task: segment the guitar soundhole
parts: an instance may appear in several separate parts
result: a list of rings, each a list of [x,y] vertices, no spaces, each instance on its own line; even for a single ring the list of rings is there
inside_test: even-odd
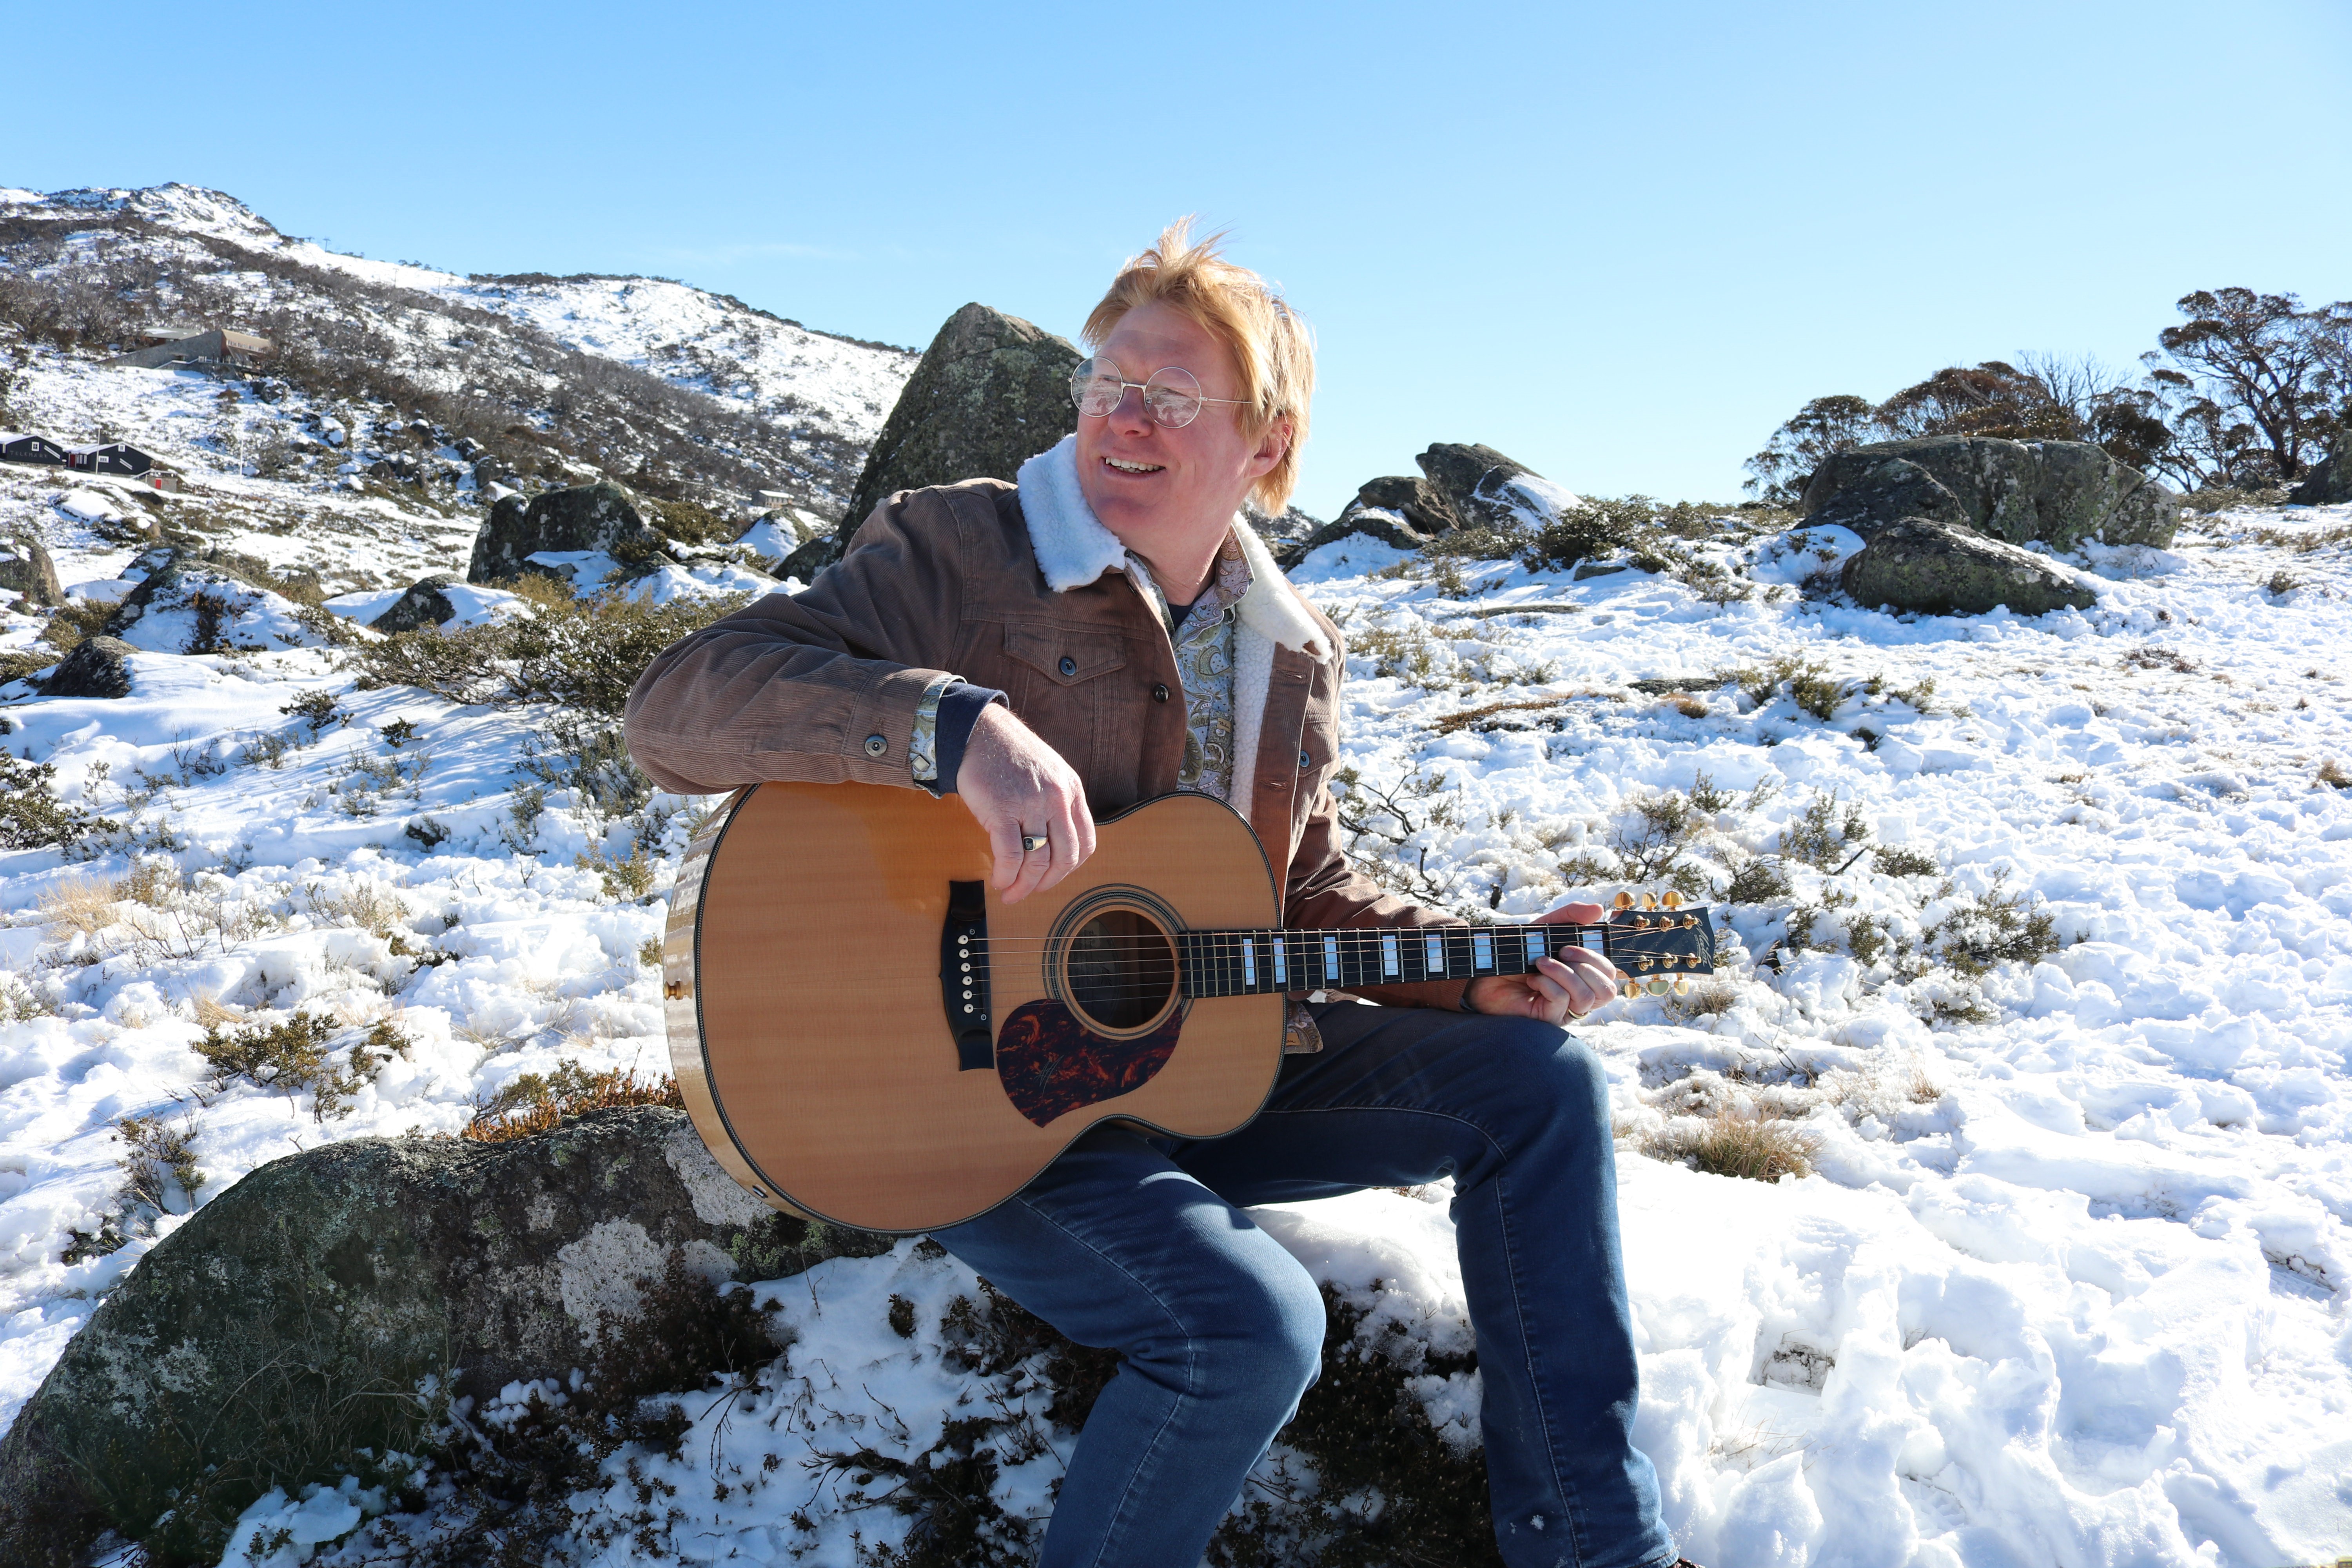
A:
[[[1163,1011],[1176,987],[1175,954],[1165,932],[1146,916],[1132,910],[1111,909],[1089,918],[1069,939],[1064,964],[1067,1000],[1091,1027],[1108,1033],[1143,1028]]]

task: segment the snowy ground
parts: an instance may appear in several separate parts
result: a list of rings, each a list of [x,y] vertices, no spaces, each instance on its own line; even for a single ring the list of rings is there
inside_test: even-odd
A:
[[[1717,1568],[1811,1563],[2282,1565],[2352,1549],[2352,797],[2315,780],[2352,748],[2337,641],[2352,633],[2352,581],[2340,543],[2304,552],[2298,539],[2352,523],[2352,508],[2195,519],[2173,551],[2109,555],[2091,612],[1906,622],[1797,597],[1721,605],[1643,572],[1583,580],[1465,567],[1460,594],[1377,545],[1330,545],[1297,575],[1351,637],[1346,742],[1364,782],[1398,800],[1364,846],[1462,906],[1529,916],[1577,887],[1612,891],[1645,801],[1713,784],[1678,847],[1719,882],[1746,854],[1784,851],[1812,818],[1858,854],[1787,867],[1787,893],[1732,910],[1728,994],[1615,1003],[1586,1026],[1614,1078],[1626,1248],[1645,1374],[1638,1438],[1658,1466],[1682,1549]],[[131,861],[0,853],[9,1012],[0,1043],[0,1421],[13,1415],[74,1330],[176,1215],[108,1255],[62,1260],[121,1201],[119,1118],[158,1115],[192,1133],[201,1203],[262,1163],[332,1138],[458,1128],[485,1092],[561,1060],[653,1069],[665,1062],[655,975],[638,958],[662,921],[658,900],[614,899],[575,857],[626,837],[558,795],[519,815],[526,720],[393,689],[359,693],[327,648],[141,656],[130,700],[8,701],[10,750],[56,765],[66,795],[140,827],[139,853],[177,868],[184,886],[91,931],[74,926],[72,889],[126,877]],[[802,1469],[812,1451],[871,1443],[922,1452],[959,1389],[933,1336],[888,1333],[882,1304],[899,1294],[930,1323],[970,1277],[910,1245],[769,1288],[801,1336],[787,1358],[683,1446],[676,1541],[696,1559],[831,1563],[904,1525]],[[1461,1300],[1441,1190],[1272,1210],[1268,1227],[1350,1298],[1441,1346],[1460,1342]],[[389,1017],[415,1044],[325,1121],[307,1097],[207,1087],[198,1019],[301,1006],[338,1020],[340,1047]],[[1774,1110],[1814,1139],[1817,1174],[1765,1185],[1650,1157],[1694,1111]],[[2053,915],[2056,952],[1975,978],[1936,961],[1937,933],[2002,888]],[[129,560],[36,483],[0,468],[0,506],[47,529],[67,583],[115,584]],[[462,558],[417,517],[345,552],[388,584],[412,574],[394,549]],[[1012,1512],[1040,1514],[1067,1441],[1047,1430],[998,1493]],[[324,1541],[358,1522],[361,1505],[333,1495],[256,1509]],[[1431,1377],[1419,1391],[1440,1423],[1475,1425],[1468,1380]],[[1800,555],[1748,545],[1738,564],[1759,584],[1802,577]],[[869,1423],[835,1393],[866,1387],[900,1414],[903,1436]],[[315,729],[283,709],[310,691],[332,693],[340,718]],[[1929,858],[1931,871],[1881,870],[1872,846]],[[426,818],[449,835],[429,850],[406,830]],[[1681,700],[1629,686],[1683,677]]]

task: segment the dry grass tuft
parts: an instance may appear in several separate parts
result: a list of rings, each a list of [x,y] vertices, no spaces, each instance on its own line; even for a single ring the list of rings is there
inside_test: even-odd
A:
[[[2324,762],[2316,775],[2315,784],[2326,785],[2339,790],[2352,788],[2352,772],[2347,772],[2340,762],[2333,757]]]
[[[242,1010],[224,1004],[210,994],[199,994],[194,997],[192,1005],[194,1022],[209,1032],[242,1019],[245,1016]]]
[[[109,885],[86,878],[78,878],[39,894],[37,904],[43,921],[62,926],[91,938],[115,923],[118,896]]]
[[[1450,735],[1466,728],[1475,729],[1479,732],[1488,732],[1498,726],[1489,721],[1505,713],[1558,709],[1565,700],[1555,697],[1499,700],[1439,717],[1431,722],[1430,729],[1438,735]]]
[[[632,1105],[661,1105],[683,1109],[683,1098],[674,1079],[663,1077],[640,1081],[633,1071],[619,1069],[590,1074],[572,1062],[563,1062],[550,1075],[524,1074],[477,1104],[477,1113],[461,1135],[479,1142],[503,1142],[550,1131],[565,1119],[596,1110]]]
[[[1782,1118],[1751,1110],[1727,1110],[1711,1116],[1675,1118],[1647,1139],[1645,1151],[1656,1157],[1678,1162],[1707,1173],[1769,1182],[1787,1176],[1811,1175],[1820,1147],[1818,1137]]]
[[[1701,1016],[1717,1016],[1729,1012],[1740,1000],[1740,992],[1737,986],[1718,977],[1703,982],[1693,987],[1687,995],[1669,994],[1665,1001],[1665,1008],[1670,1017],[1680,1019]]]

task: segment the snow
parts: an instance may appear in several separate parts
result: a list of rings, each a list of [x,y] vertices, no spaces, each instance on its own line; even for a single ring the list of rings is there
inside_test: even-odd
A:
[[[1392,875],[1422,865],[1460,905],[1511,919],[1620,885],[1597,870],[1657,793],[1710,781],[1727,801],[1698,816],[1717,881],[1735,854],[1784,850],[1824,794],[1869,832],[1851,868],[1799,868],[1791,890],[1731,910],[1723,1011],[1620,1000],[1581,1027],[1611,1072],[1626,1261],[1644,1377],[1636,1437],[1658,1468],[1680,1548],[1717,1568],[1824,1563],[2263,1565],[2319,1560],[2352,1540],[2352,794],[2316,782],[2323,763],[2352,761],[2352,689],[2324,650],[2352,633],[2352,592],[2336,507],[2193,518],[2171,550],[2084,550],[2096,605],[2040,617],[1900,618],[1796,594],[1859,543],[1826,528],[1701,546],[1774,597],[1721,605],[1641,570],[1587,579],[1465,562],[1457,597],[1406,554],[1357,537],[1323,547],[1294,575],[1349,638],[1346,759],[1373,785],[1429,780],[1444,814],[1394,836]],[[131,698],[11,700],[9,750],[55,765],[63,797],[128,824],[181,886],[92,932],[55,913],[78,885],[126,878],[131,858],[0,850],[0,1423],[13,1418],[77,1327],[183,1215],[263,1163],[332,1139],[462,1127],[481,1095],[562,1061],[654,1072],[667,1064],[656,975],[637,959],[664,924],[659,899],[611,898],[581,856],[628,852],[627,832],[528,769],[531,721],[396,688],[363,691],[289,599],[223,578],[225,652],[184,653],[193,612],[163,605],[135,624]],[[13,395],[26,423],[75,438],[100,422],[184,469],[184,497],[0,464],[0,527],[39,533],[75,598],[119,601],[142,572],[118,520],[197,521],[225,548],[324,578],[335,616],[362,623],[425,574],[462,572],[479,510],[241,471],[223,423],[317,418],[321,441],[365,447],[365,411],[220,402],[221,384],[181,372],[107,371],[43,352],[19,370]],[[868,1392],[906,1422],[888,1451],[919,1454],[971,1387],[928,1328],[905,1340],[886,1322],[893,1294],[930,1325],[977,1281],[913,1245],[760,1287],[799,1338],[729,1410],[703,1414],[667,1478],[698,1556],[835,1562],[904,1526],[800,1468],[815,1452],[881,1443]],[[1469,1346],[1443,1185],[1260,1211],[1259,1223],[1368,1317],[1446,1354]],[[298,1005],[334,1020],[337,1050],[387,1020],[412,1044],[324,1120],[309,1094],[210,1085],[198,1015],[278,1018]],[[509,289],[495,306],[653,365],[699,317],[667,289],[593,279]],[[1814,1174],[1767,1184],[1704,1173],[1643,1151],[1699,1106],[1778,1106],[1815,1144]],[[2059,945],[2035,962],[1907,975],[1855,932],[1906,942],[2010,893],[2049,913]],[[352,1483],[257,1502],[227,1563],[329,1562],[361,1550],[380,1501]],[[204,1180],[115,1252],[64,1259],[121,1203],[123,1116],[188,1128]],[[752,405],[802,386],[862,420],[860,383],[760,317]],[[1003,1468],[998,1502],[1041,1518],[1069,1446],[1042,1417],[1049,1391],[1003,1380],[1043,1447]],[[1475,1374],[1422,1374],[1410,1388],[1448,1442],[1475,1441]],[[771,578],[705,561],[630,584],[650,598],[769,591]],[[1734,674],[1817,664],[1830,717]],[[232,202],[180,191],[174,219],[252,235]],[[526,611],[511,595],[452,586],[463,623]],[[656,798],[656,843],[673,857],[698,802]],[[714,1479],[783,1453],[780,1479],[714,1499]],[[4,610],[0,649],[35,651],[37,620]],[[1871,846],[1931,857],[1932,875],[1879,871]],[[320,727],[285,710],[318,691],[337,709]],[[1645,677],[1685,685],[1679,700],[1632,690]],[[439,273],[415,288],[480,289]]]
[[[1505,917],[1537,913],[1570,887],[1549,863],[1603,840],[1645,791],[1690,788],[1699,771],[1743,801],[1717,814],[1727,841],[1769,850],[1822,790],[1858,811],[1871,838],[1937,857],[1952,890],[1854,868],[1849,899],[1777,973],[1754,961],[1787,934],[1788,900],[1738,909],[1725,940],[1737,1001],[1720,1015],[1676,1016],[1668,999],[1613,1003],[1582,1030],[1607,1061],[1621,1124],[1621,1209],[1644,1382],[1636,1436],[1658,1468],[1681,1549],[1730,1568],[1831,1561],[1864,1541],[1885,1563],[2266,1564],[2314,1560],[2352,1536],[2352,799],[2312,779],[2345,745],[2347,689],[2310,652],[2347,630],[2347,574],[2333,552],[2296,553],[2291,604],[2262,588],[2280,552],[2244,536],[2341,527],[2352,514],[2287,510],[2204,524],[2151,574],[2110,573],[2090,612],[1908,621],[1807,600],[1717,606],[1639,571],[1580,582],[1494,564],[1473,607],[1393,571],[1401,552],[1351,540],[1324,548],[1298,574],[1360,648],[1369,629],[1430,638],[1436,673],[1414,678],[1356,654],[1344,717],[1351,762],[1375,781],[1443,769],[1456,825],[1423,830],[1433,865]],[[191,747],[231,750],[302,690],[330,689],[350,716],[272,771],[246,764],[174,790],[180,863],[215,896],[287,910],[281,928],[186,956],[70,963],[89,939],[42,932],[35,902],[80,872],[39,851],[0,859],[13,963],[62,1005],[0,1029],[0,1376],[13,1410],[90,1306],[152,1241],[68,1266],[68,1232],[93,1226],[119,1182],[106,1130],[122,1113],[167,1113],[201,1083],[194,998],[395,1017],[417,1042],[338,1119],[319,1123],[299,1099],[236,1088],[195,1115],[206,1198],[259,1163],[324,1138],[460,1125],[478,1095],[562,1058],[649,1068],[665,1059],[654,978],[634,953],[661,925],[656,903],[608,901],[571,859],[593,842],[593,820],[559,804],[512,849],[519,723],[399,689],[356,693],[318,649],[236,656],[142,653],[129,700],[18,702],[19,742],[86,794]],[[885,1323],[895,1293],[929,1324],[975,1281],[909,1245],[766,1287],[799,1340],[760,1386],[663,1463],[696,1531],[763,1559],[846,1560],[848,1531],[892,1528],[808,1479],[711,1500],[713,1473],[879,1439],[845,1424],[870,1394],[907,1423],[894,1452],[921,1453],[970,1380]],[[1261,1210],[1267,1230],[1370,1316],[1449,1353],[1469,1345],[1442,1188]],[[1932,991],[1846,949],[1834,927],[1866,912],[1915,934],[1997,884],[2043,900],[2063,943],[2037,964],[1997,966],[1981,984],[1994,1023],[1937,1017]],[[1715,1094],[1794,1094],[1817,1173],[1769,1184],[1706,1174],[1639,1152],[1692,1085]],[[1756,666],[1785,654],[1816,661],[1853,689],[1827,719],[1697,679],[1698,713],[1627,694],[1627,680]],[[392,753],[374,734],[398,716],[436,761],[392,810],[358,818],[331,804],[338,771]],[[414,969],[376,934],[307,912],[300,885],[387,893],[450,963]],[[1041,1518],[1069,1441],[1039,1418],[1043,1449],[1003,1469],[997,1500]],[[1450,1442],[1475,1440],[1475,1373],[1410,1385]],[[290,1530],[361,1522],[343,1493],[258,1503],[251,1522]],[[1497,694],[1548,700],[1525,730],[1431,727]],[[452,836],[428,855],[401,830],[428,815]],[[1811,547],[1748,546],[1762,571]],[[1935,678],[1925,709],[1890,696]]]

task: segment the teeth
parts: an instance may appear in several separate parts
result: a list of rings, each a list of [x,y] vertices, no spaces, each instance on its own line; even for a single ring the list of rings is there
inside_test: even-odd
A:
[[[1108,465],[1123,471],[1140,473],[1160,471],[1161,466],[1106,458],[1104,461]]]

